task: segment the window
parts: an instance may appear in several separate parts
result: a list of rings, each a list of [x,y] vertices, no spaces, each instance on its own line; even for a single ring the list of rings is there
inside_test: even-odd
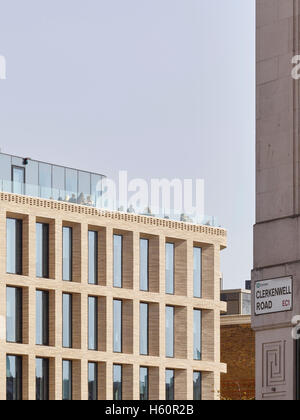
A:
[[[66,401],[71,401],[72,399],[72,361],[68,360],[63,360],[62,369],[62,378],[63,382],[62,384],[63,400]]]
[[[52,178],[53,184],[52,195],[55,200],[61,201],[65,199],[65,168],[58,166],[52,166]]]
[[[193,375],[193,399],[196,400],[201,400],[202,398],[202,385],[201,372],[194,372]]]
[[[6,336],[7,342],[18,343],[22,343],[22,297],[23,293],[21,288],[7,287],[6,292]]]
[[[201,322],[202,315],[201,310],[194,310],[194,359],[197,360],[201,360],[201,354],[202,324],[202,320]]]
[[[140,290],[143,291],[149,291],[149,240],[145,239],[140,239]]]
[[[142,367],[140,369],[140,400],[148,400],[149,398],[149,375],[148,368]]]
[[[40,191],[38,183],[39,183],[38,176],[38,171],[39,163],[36,161],[28,160],[26,167],[26,177],[25,194],[32,197],[39,197],[40,195]]]
[[[89,173],[80,171],[79,173],[78,171],[78,204],[83,205],[88,205],[90,200],[91,194],[91,174]]]
[[[67,348],[71,348],[72,346],[72,295],[68,294],[63,294],[63,347]]]
[[[63,227],[63,280],[66,281],[72,281],[72,232],[73,234],[72,229],[71,227]]]
[[[49,224],[37,223],[36,226],[36,276],[40,278],[49,278]]]
[[[46,291],[37,291],[36,294],[36,344],[38,345],[49,346],[49,293]]]
[[[48,401],[49,399],[49,359],[37,358],[36,361],[36,400],[39,401]]]
[[[97,285],[98,283],[98,232],[93,231],[89,231],[88,234],[88,280],[89,284],[92,284]]]
[[[114,327],[113,347],[115,352],[121,353],[122,351],[122,301],[118,300],[114,300],[114,317],[113,321]]]
[[[251,293],[242,293],[242,315],[251,315]]]
[[[22,400],[22,357],[9,355],[6,358],[6,396],[7,400],[12,401],[18,401]]]
[[[122,288],[123,280],[122,272],[123,270],[123,258],[122,256],[123,252],[122,247],[123,249],[123,237],[119,235],[114,235],[114,241],[113,239],[114,245],[113,267],[114,271],[114,287],[121,288]]]
[[[23,195],[25,191],[24,192],[25,182],[25,169],[21,167],[13,166],[12,169],[12,192],[16,194],[20,194]]]
[[[98,368],[97,363],[93,363],[91,362],[89,363],[88,364],[88,397],[89,401],[97,401],[98,399]]]
[[[88,300],[88,349],[91,350],[97,350],[98,348],[98,302],[96,297],[89,297]]]
[[[3,187],[5,187],[4,191],[11,192],[12,192],[10,185],[10,181],[12,181],[12,173],[11,160],[11,156],[5,155],[0,153],[0,173],[1,185],[3,181]]]
[[[71,203],[77,203],[78,183],[78,173],[77,171],[72,169],[66,168],[65,174],[66,176],[66,201],[68,201]]]
[[[7,273],[12,274],[22,275],[22,220],[8,218],[7,221]]]
[[[203,297],[202,296],[202,249],[198,247],[194,247],[193,253],[194,252],[193,258],[194,256],[194,269],[193,273],[194,281],[194,297],[199,298]]]
[[[52,187],[51,189],[52,183],[52,169],[51,165],[39,162],[39,177],[40,193],[40,197],[48,199],[53,196],[52,195]]]
[[[174,315],[175,311],[174,307],[168,306],[166,308],[166,357],[174,357]]]
[[[175,399],[174,385],[175,379],[175,374],[174,370],[167,369],[166,372],[166,399],[167,401],[171,401]]]
[[[174,294],[175,289],[174,284],[174,256],[175,248],[174,244],[170,243],[166,243],[166,293],[169,294]]]
[[[122,366],[120,365],[114,365],[113,368],[113,398],[115,401],[122,400]]]
[[[143,355],[148,355],[149,353],[148,339],[149,333],[149,308],[148,304],[144,303],[141,303],[140,306],[140,354]]]
[[[98,207],[102,205],[103,206],[103,197],[102,181],[103,177],[99,175],[95,174],[91,174],[91,199],[91,203],[90,205],[96,206]]]

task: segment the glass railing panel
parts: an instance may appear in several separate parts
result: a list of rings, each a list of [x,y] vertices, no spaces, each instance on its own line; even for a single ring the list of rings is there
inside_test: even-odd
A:
[[[161,209],[154,211],[151,210],[150,206],[145,208],[135,208],[131,205],[125,208],[115,200],[110,200],[104,199],[102,191],[97,191],[93,194],[89,194],[81,192],[77,195],[75,192],[47,187],[4,180],[0,180],[0,191],[5,192],[53,200],[73,204],[77,204],[97,208],[103,210],[134,214],[140,215],[193,224],[210,226],[215,227],[220,227],[215,217],[195,214],[176,214],[173,210],[167,209]]]

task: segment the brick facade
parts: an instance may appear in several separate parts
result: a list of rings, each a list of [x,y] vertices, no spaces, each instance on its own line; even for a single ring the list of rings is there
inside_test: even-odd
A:
[[[227,374],[221,374],[221,398],[230,400],[255,399],[255,334],[251,328],[250,317],[239,316],[229,317],[224,316],[221,320],[221,361],[227,364]],[[228,318],[232,319],[230,322]]]
[[[88,361],[98,363],[99,387],[99,399],[113,399],[112,373],[114,364],[123,365],[123,399],[139,399],[139,367],[149,367],[149,398],[165,400],[165,369],[175,369],[175,399],[193,399],[193,371],[202,372],[202,399],[207,400],[219,399],[220,373],[226,371],[226,365],[220,361],[220,313],[226,310],[226,304],[220,301],[220,251],[226,247],[226,231],[222,229],[128,214],[103,211],[89,207],[0,192],[0,320],[6,320],[6,286],[23,288],[23,323],[24,335],[22,344],[6,343],[4,330],[0,340],[0,401],[6,398],[5,366],[7,354],[23,356],[23,400],[34,400],[36,396],[35,377],[35,358],[42,357],[50,360],[50,400],[62,400],[62,360],[73,360],[73,400],[86,400],[88,396]],[[14,217],[23,220],[24,231],[23,276],[6,274],[6,217]],[[50,292],[50,345],[46,347],[35,345],[35,295],[37,288]],[[36,222],[47,222],[50,227],[50,279],[37,279],[35,271]],[[62,226],[72,226],[74,234],[73,258],[74,282],[62,282]],[[99,285],[88,285],[88,229],[97,230],[100,244]],[[87,302],[89,296],[97,297],[99,302],[100,328],[98,351],[88,351],[88,313]],[[124,235],[124,288],[118,289],[113,287],[113,233]],[[73,348],[63,348],[62,343],[62,293],[73,294]],[[141,356],[139,352],[139,302],[148,302],[150,309],[151,319],[149,335],[150,343],[149,356]],[[139,239],[150,238],[150,266],[149,270],[150,292],[141,292],[139,285]],[[113,353],[113,299],[123,300],[123,353]],[[172,241],[175,245],[175,295],[165,294],[165,241]],[[166,358],[165,345],[165,308],[168,304],[175,307],[175,358]],[[202,267],[203,299],[193,297],[193,246],[200,246],[202,250]],[[201,309],[203,315],[202,336],[202,361],[193,360],[193,309]]]

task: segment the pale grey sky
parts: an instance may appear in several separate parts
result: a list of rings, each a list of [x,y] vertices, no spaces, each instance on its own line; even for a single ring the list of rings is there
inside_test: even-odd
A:
[[[255,136],[254,95],[255,41],[254,0],[0,0],[0,54],[7,58],[7,81],[0,81],[0,145],[5,152],[84,169],[115,176],[119,169],[127,169],[130,177],[204,178],[206,188],[206,213],[217,216],[221,224],[229,230],[228,249],[222,253],[222,267],[226,287],[241,287],[250,274],[252,263],[252,226],[254,222],[254,170]]]

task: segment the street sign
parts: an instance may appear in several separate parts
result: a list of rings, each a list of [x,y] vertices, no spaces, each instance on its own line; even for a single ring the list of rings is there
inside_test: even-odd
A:
[[[292,277],[283,277],[285,278],[280,278],[261,281],[256,282],[255,287],[255,315],[261,315],[275,313],[284,312],[292,310],[293,298]]]

